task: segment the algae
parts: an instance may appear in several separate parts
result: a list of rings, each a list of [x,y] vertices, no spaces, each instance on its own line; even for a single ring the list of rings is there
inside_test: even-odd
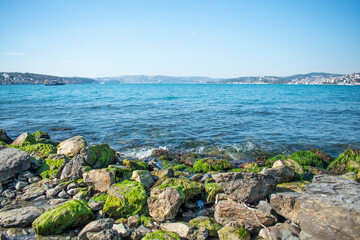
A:
[[[169,187],[176,189],[181,195],[187,199],[189,199],[198,194],[202,192],[203,186],[202,184],[194,181],[192,181],[186,178],[165,178],[162,183],[154,188],[154,189],[158,189],[163,190]]]
[[[214,202],[216,195],[216,194],[221,193],[225,192],[224,191],[221,186],[216,183],[208,183],[206,184],[205,185],[205,190],[206,194],[207,202]]]
[[[195,227],[199,228],[203,227],[207,229],[209,232],[209,236],[212,237],[217,237],[218,235],[218,233],[217,233],[222,227],[220,224],[216,223],[217,222],[213,219],[208,217],[204,217],[202,216],[194,219],[190,220],[189,224]]]
[[[130,171],[139,170],[148,170],[148,165],[143,161],[139,161],[124,159],[123,162],[122,162],[124,166],[125,166],[132,170]]]
[[[176,240],[180,240],[180,238],[178,234],[172,232],[157,230],[159,231],[154,232],[150,232],[146,234],[146,235],[142,240]]]
[[[224,171],[233,168],[233,165],[227,160],[223,159],[219,160],[215,159],[200,159],[202,160],[198,160],[194,163],[193,170],[194,172],[201,173],[206,173],[212,171]]]
[[[93,145],[89,147],[87,162],[87,164],[93,167],[94,168],[104,168],[113,163],[116,159],[116,151],[111,148],[110,147],[107,143],[102,143],[104,144]]]
[[[331,170],[333,174],[335,174],[339,175],[344,174],[348,172],[353,172],[357,173],[360,172],[360,151],[353,149],[348,149],[341,153],[333,162],[332,161],[328,167],[328,170]]]

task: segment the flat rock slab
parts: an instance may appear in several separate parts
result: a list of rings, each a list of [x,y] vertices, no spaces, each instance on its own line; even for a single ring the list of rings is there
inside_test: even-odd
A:
[[[30,226],[32,222],[44,212],[44,209],[35,207],[22,207],[24,208],[19,208],[6,211],[0,212],[0,226],[8,228],[9,227],[25,227]]]
[[[25,152],[15,148],[3,148],[5,149],[0,149],[0,183],[8,179],[13,177],[17,174],[30,168],[31,163],[30,160],[30,155]]]

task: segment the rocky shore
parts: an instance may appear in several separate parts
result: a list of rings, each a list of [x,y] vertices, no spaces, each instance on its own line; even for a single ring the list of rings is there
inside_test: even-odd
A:
[[[268,159],[262,156],[257,157],[254,162],[238,165],[225,159],[216,157],[203,159],[192,153],[175,153],[160,149],[154,150],[151,157],[144,159],[126,159],[107,144],[89,145],[82,136],[76,136],[61,142],[53,141],[46,132],[23,133],[14,141],[0,128],[0,240],[13,239],[130,239],[134,240],[145,239],[173,240],[184,239],[198,240],[213,239],[227,240],[254,239],[286,240],[305,239],[359,239],[360,233],[360,152],[353,149],[347,149],[335,159],[319,149],[296,152],[288,156],[280,155]]]

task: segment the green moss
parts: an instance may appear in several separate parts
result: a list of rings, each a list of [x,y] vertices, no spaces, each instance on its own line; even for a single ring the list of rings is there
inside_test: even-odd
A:
[[[116,151],[111,148],[110,147],[107,143],[102,143],[104,144],[93,145],[89,147],[88,158],[86,163],[94,168],[104,168],[115,161],[116,159]]]
[[[202,191],[203,187],[204,186],[200,183],[193,181],[190,180],[186,178],[167,178],[158,186],[154,188],[157,188],[163,190],[169,187],[176,189],[181,195],[187,199],[189,199],[194,196],[198,194]]]
[[[275,161],[279,160],[283,160],[288,158],[288,156],[282,155],[277,155],[274,157],[270,158],[266,160],[265,165],[266,167],[271,168],[273,165]]]
[[[60,173],[60,169],[61,171],[63,167],[68,161],[68,160],[65,156],[61,155],[49,155],[49,156],[42,164],[37,170],[37,173],[43,178],[47,178],[52,179],[56,177],[59,177]]]
[[[142,240],[176,240],[180,240],[180,238],[178,234],[171,232],[163,231],[159,230],[155,232],[150,232],[146,234],[146,235]]]
[[[198,228],[203,227],[209,230],[209,236],[212,237],[216,237],[218,236],[217,231],[219,231],[222,227],[220,224],[216,223],[214,219],[207,217],[198,217],[196,218],[191,220],[189,223],[191,225]]]
[[[111,186],[108,191],[108,195],[103,209],[110,217],[119,218],[123,217],[127,217],[138,214],[144,214],[148,212],[147,205],[147,194],[144,188],[140,182],[126,180],[122,182]]]
[[[223,160],[209,159],[202,159],[195,162],[193,168],[194,172],[202,173],[206,173],[212,171],[221,171],[228,170],[234,167],[233,166],[228,160],[221,159]]]
[[[142,215],[142,217],[141,215],[137,222],[144,225],[144,226],[148,226],[152,224],[153,221],[152,218],[151,218],[147,216]]]
[[[1,141],[0,142],[0,146],[6,146],[7,144],[5,142]]]
[[[172,168],[175,171],[179,171],[183,170],[187,168],[187,166],[183,164],[179,164],[173,161],[163,161],[162,160],[161,165],[163,169],[168,169]]]
[[[249,235],[251,234],[247,231],[247,230],[240,226],[238,229],[239,230],[234,231],[235,236],[236,234],[241,240],[241,238],[243,239]]]
[[[257,173],[261,172],[264,167],[260,167],[258,166],[254,168],[234,168],[228,171],[231,172],[237,172],[252,173]]]
[[[123,165],[124,165],[130,169],[132,170],[130,171],[139,170],[148,170],[148,164],[147,166],[146,162],[142,161],[137,161],[125,159],[123,161]]]
[[[360,172],[360,151],[352,149],[348,149],[342,153],[332,162],[330,164],[328,167],[329,171],[330,170],[335,174],[344,174],[348,172],[353,172],[357,173]]]
[[[299,165],[304,166],[324,167],[324,165],[322,159],[313,152],[311,151],[298,151],[288,156],[280,155],[274,156],[276,157],[271,158],[266,161],[265,166],[271,168],[275,161],[280,160],[285,160],[289,158],[293,160],[299,164]]]
[[[35,132],[34,131],[33,135],[37,141],[38,138],[39,139],[50,139],[50,137],[48,133],[40,130],[39,130]]]
[[[218,232],[220,239],[250,239],[250,234],[247,230],[240,226],[234,225],[236,226],[231,226],[227,225]]]
[[[214,202],[216,195],[216,194],[224,192],[221,186],[216,183],[208,183],[204,185],[206,186],[205,187],[207,202]]]
[[[57,207],[53,209],[49,210],[45,212],[33,222],[33,228],[36,233],[40,235],[53,235],[62,233],[65,230],[75,225],[83,225],[85,224],[94,217],[91,210],[84,201],[72,199]]]
[[[130,180],[130,179],[132,175],[130,169],[126,168],[125,166],[109,165],[109,167],[107,169],[110,171],[112,171],[116,178],[116,182],[119,182],[125,180]]]
[[[105,193],[101,194],[97,194],[90,198],[88,202],[91,203],[89,202],[98,201],[106,201],[108,195]]]
[[[55,154],[56,153],[56,149],[53,145],[49,144],[39,143],[37,144],[20,146],[20,149],[30,154],[33,153],[34,153],[41,157],[47,157],[51,154]]]

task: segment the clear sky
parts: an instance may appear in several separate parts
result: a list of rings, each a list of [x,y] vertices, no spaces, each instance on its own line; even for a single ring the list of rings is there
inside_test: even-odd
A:
[[[360,0],[285,0],[281,1],[273,0],[217,0],[162,0],[127,1],[117,0],[0,0],[0,71],[11,71],[28,72],[67,76],[99,77],[142,74],[151,75],[194,76],[227,77],[270,75],[283,76],[317,71],[336,73],[345,73],[360,72]]]

